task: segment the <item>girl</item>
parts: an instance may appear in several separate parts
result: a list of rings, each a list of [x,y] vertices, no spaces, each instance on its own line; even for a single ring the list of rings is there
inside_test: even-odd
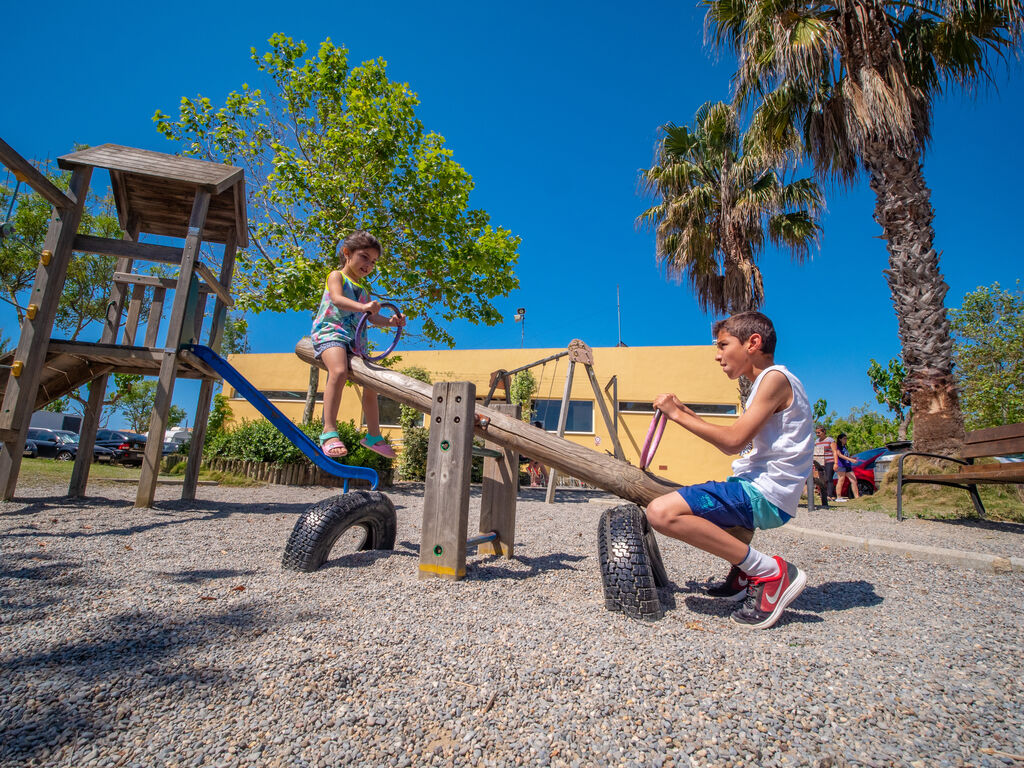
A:
[[[371,298],[363,282],[373,271],[382,249],[378,240],[371,233],[356,230],[341,243],[341,269],[329,273],[319,309],[313,323],[311,339],[316,357],[322,361],[328,372],[323,401],[323,433],[320,437],[321,448],[328,457],[337,458],[347,455],[347,450],[337,431],[337,415],[348,374],[348,355],[361,314],[370,313],[369,322],[378,326],[405,326],[404,315],[384,317],[379,314],[380,304]],[[362,445],[390,459],[397,455],[380,434],[377,393],[364,386],[363,391],[363,409],[367,426],[367,436],[360,441]]]
[[[859,489],[857,484],[857,480],[853,471],[853,464],[856,460],[848,455],[847,437],[844,433],[840,433],[836,440],[835,448],[836,470],[835,488],[838,497],[841,488],[843,477],[847,479],[852,490],[854,499],[859,499]]]

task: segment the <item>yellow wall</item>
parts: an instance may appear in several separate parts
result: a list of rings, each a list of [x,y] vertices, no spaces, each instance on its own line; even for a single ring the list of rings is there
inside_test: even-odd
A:
[[[651,402],[658,393],[673,392],[686,403],[737,405],[738,412],[739,396],[736,384],[728,380],[714,359],[714,346],[698,346],[593,348],[594,368],[602,392],[613,376],[617,377],[618,400]],[[565,350],[553,349],[453,350],[400,351],[401,360],[395,368],[418,366],[428,371],[432,381],[469,381],[475,384],[479,400],[488,393],[490,372],[500,369],[510,370]],[[674,424],[669,424],[651,468],[657,474],[683,484],[728,477],[732,459]],[[306,392],[309,368],[292,353],[231,355],[228,361],[261,391],[278,390]],[[619,413],[619,436],[626,458],[635,465],[651,420],[651,413]],[[569,359],[565,357],[531,370],[538,382],[537,398],[560,400],[564,391]],[[594,432],[565,436],[577,444],[611,453],[614,448],[598,406],[594,406]],[[361,389],[348,386],[343,396],[338,420],[361,422]],[[594,393],[584,365],[576,364],[571,399],[595,402]],[[262,416],[228,386],[226,393],[235,419],[258,419]],[[285,415],[297,422],[301,417],[303,402],[274,400],[275,404]],[[402,429],[385,427],[383,432],[400,444]],[[735,416],[705,417],[713,423],[731,423]],[[614,419],[610,387],[605,402]],[[320,386],[321,392],[327,375],[321,373]],[[504,391],[497,389],[495,398],[500,401]],[[319,403],[315,416],[321,416]]]

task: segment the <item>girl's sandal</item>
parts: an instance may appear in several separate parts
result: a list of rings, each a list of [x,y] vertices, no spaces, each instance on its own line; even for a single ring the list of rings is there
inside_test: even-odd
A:
[[[394,459],[397,455],[391,446],[385,440],[382,436],[368,436],[361,439],[360,444],[386,458]]]
[[[341,441],[338,431],[323,433],[320,437],[320,441],[321,447],[325,455],[331,458],[341,458],[347,455],[348,451],[343,441]]]

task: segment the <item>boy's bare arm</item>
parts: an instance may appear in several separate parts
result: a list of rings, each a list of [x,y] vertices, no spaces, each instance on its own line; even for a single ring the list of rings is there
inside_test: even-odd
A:
[[[762,379],[755,396],[741,416],[729,426],[712,424],[699,417],[672,394],[659,395],[654,402],[655,408],[662,411],[673,421],[727,454],[732,455],[738,454],[762,428],[771,416],[788,406],[792,401],[792,388],[786,376],[779,371],[771,371]]]

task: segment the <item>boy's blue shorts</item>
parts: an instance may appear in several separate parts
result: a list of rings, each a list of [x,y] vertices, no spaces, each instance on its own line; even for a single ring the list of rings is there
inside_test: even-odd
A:
[[[695,515],[708,520],[723,528],[729,528],[737,525],[752,530],[756,528],[765,529],[773,528],[784,524],[791,519],[790,515],[780,510],[765,499],[756,488],[751,487],[750,493],[754,493],[757,499],[752,499],[745,487],[749,482],[731,477],[727,482],[711,481],[696,485],[683,487],[677,490]]]
[[[701,484],[682,487],[677,490],[695,515],[708,520],[723,528],[738,526],[753,530],[754,526],[751,502],[741,483],[733,482],[710,481]]]

